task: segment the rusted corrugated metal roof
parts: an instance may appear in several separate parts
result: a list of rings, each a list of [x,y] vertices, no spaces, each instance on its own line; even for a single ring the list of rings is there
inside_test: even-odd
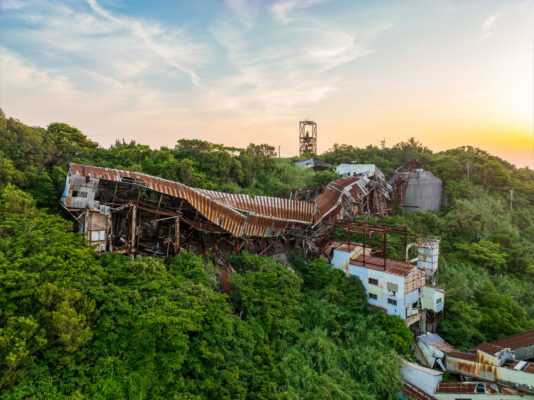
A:
[[[483,382],[440,382],[436,390],[436,393],[463,394],[475,394],[477,385],[485,385],[485,394],[497,395],[513,395],[517,393],[516,391],[507,388],[499,385],[493,384],[487,384]]]
[[[504,349],[502,348],[504,347],[498,346],[492,343],[484,342],[472,349],[469,350],[475,352],[477,351],[475,350],[480,350],[486,353],[494,356],[494,355]]]
[[[476,362],[477,360],[477,354],[470,353],[466,353],[454,351],[446,354],[447,358],[454,358],[467,361]]]
[[[234,194],[194,188],[194,190],[213,199],[237,209],[255,213],[260,215],[276,217],[281,219],[299,221],[310,223],[312,222],[315,209],[314,203],[310,202],[282,198],[262,196],[250,196],[246,194]]]
[[[416,266],[411,264],[392,260],[386,260],[385,267],[386,265],[386,272],[397,275],[402,276],[406,276],[411,272],[420,268]],[[371,256],[364,256],[360,254],[355,257],[351,260],[351,264],[362,266],[365,259],[365,267],[378,270],[384,270],[384,259],[382,258]]]
[[[454,352],[458,350],[454,348],[454,347],[438,335],[432,333],[428,333],[417,337],[418,339],[424,343],[437,349],[441,351],[446,354],[450,352]]]
[[[525,332],[510,336],[490,342],[489,343],[502,348],[510,348],[513,350],[518,348],[527,346],[534,345],[534,330],[530,330]],[[475,349],[479,348],[477,346]]]
[[[312,223],[313,218],[314,204],[309,202],[261,196],[253,197],[246,195],[235,195],[188,187],[180,183],[136,172],[76,164],[70,164],[70,170],[71,174],[91,177],[120,182],[125,178],[133,180],[128,183],[141,184],[157,192],[187,200],[194,207],[208,220],[235,236],[275,236],[286,229],[297,228],[304,229]]]
[[[346,177],[344,178],[340,178],[326,185],[325,189],[315,200],[317,207],[315,215],[315,224],[328,217],[335,219],[341,208],[341,204],[344,202],[358,202],[369,193],[366,187],[369,182],[369,179],[362,177]]]
[[[331,225],[341,217],[344,203],[357,203],[370,193],[367,188],[370,181],[364,177],[349,177],[337,179],[326,186],[324,191],[312,201],[305,201],[263,196],[251,196],[244,194],[232,194],[190,187],[180,183],[137,172],[77,164],[70,164],[70,173],[74,175],[89,176],[112,181],[143,185],[157,192],[186,200],[204,216],[209,221],[235,236],[258,236],[265,237],[278,235],[285,230],[296,229],[303,229],[316,226],[320,223]]]
[[[406,381],[405,381],[403,385],[403,389],[402,392],[403,396],[409,399],[422,400],[436,400],[436,398],[432,396],[429,395],[417,387]]]
[[[534,363],[527,362],[519,360],[514,360],[513,362],[506,366],[505,367],[505,368],[517,370],[519,364],[519,366],[521,371],[529,373],[534,374]]]

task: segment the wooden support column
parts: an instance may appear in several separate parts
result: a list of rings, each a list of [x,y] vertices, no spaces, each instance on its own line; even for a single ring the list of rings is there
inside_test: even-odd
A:
[[[113,251],[112,239],[113,231],[111,212],[106,216],[106,228],[105,232],[106,238],[106,246],[108,251]]]
[[[170,246],[171,240],[171,226],[169,226],[168,231],[167,240],[166,257],[170,256],[169,255]]]
[[[174,249],[176,255],[179,252],[180,248],[180,218],[178,217],[176,217],[174,222],[175,234]]]
[[[137,209],[136,205],[132,205],[132,214],[130,238],[130,253],[134,253],[136,245],[136,221]]]
[[[141,227],[141,214],[139,211],[139,215],[137,219],[136,234],[136,240],[135,253],[137,254],[140,241]]]

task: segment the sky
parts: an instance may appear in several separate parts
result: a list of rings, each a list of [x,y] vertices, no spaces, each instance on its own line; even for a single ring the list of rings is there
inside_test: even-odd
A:
[[[67,122],[106,147],[118,140],[134,140],[152,147],[173,146],[179,138],[196,138],[232,146],[267,143],[280,148],[282,157],[298,154],[298,122],[306,118],[318,122],[318,152],[327,151],[335,142],[359,146],[378,145],[384,138],[388,147],[413,136],[435,152],[470,144],[506,159],[518,166],[534,168],[534,65],[534,0],[393,0],[389,1],[323,0],[132,1],[128,0],[0,0],[0,106],[6,114],[30,125],[46,126],[52,122]]]

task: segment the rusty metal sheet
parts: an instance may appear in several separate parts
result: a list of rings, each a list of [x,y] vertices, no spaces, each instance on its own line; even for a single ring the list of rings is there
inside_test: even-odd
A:
[[[424,400],[436,400],[436,398],[432,396],[429,395],[414,385],[410,384],[409,382],[405,381],[403,384],[402,394],[407,398],[409,399]]]
[[[490,343],[494,345],[503,348],[509,348],[513,350],[518,348],[527,346],[534,345],[534,330],[530,330],[525,332],[510,336],[490,342]]]
[[[476,352],[476,350],[480,350],[493,356],[500,351],[503,350],[503,347],[495,345],[496,344],[485,342],[484,342],[479,345],[473,349],[470,349],[474,352]]]
[[[518,393],[515,391],[500,385],[492,385],[481,382],[439,382],[436,393],[464,394],[474,394],[476,387],[480,384],[485,385],[486,394],[495,394],[512,395]]]
[[[315,225],[322,221],[335,221],[342,209],[343,204],[359,204],[363,198],[369,194],[367,187],[370,181],[367,177],[344,177],[336,180],[328,184],[325,188],[322,193],[317,196],[315,200],[317,207],[315,215]]]
[[[209,221],[235,236],[272,236],[280,232],[291,223],[303,230],[312,223],[315,205],[310,202],[261,196],[253,197],[246,195],[229,194],[188,187],[180,183],[136,172],[76,164],[70,164],[70,171],[72,175],[90,176],[112,181],[122,182],[124,177],[132,181],[124,182],[143,185],[155,191],[187,200],[194,207]],[[237,210],[249,211],[248,217]]]
[[[239,210],[251,212],[260,215],[275,217],[275,218],[296,220],[311,223],[313,219],[313,215],[315,210],[314,204],[310,202],[295,200],[272,197],[258,196],[253,197],[246,194],[234,194],[194,188],[192,189],[219,202]]]
[[[385,271],[389,273],[401,276],[406,276],[411,273],[415,273],[415,279],[420,279],[421,275],[423,279],[421,287],[425,285],[424,276],[425,272],[420,268],[414,265],[398,261],[390,260],[386,260],[385,266],[386,270]],[[384,270],[384,259],[382,258],[367,255],[364,257],[361,253],[355,257],[351,259],[351,263],[359,263],[356,265],[363,265],[364,258],[365,260],[365,267],[378,270]]]

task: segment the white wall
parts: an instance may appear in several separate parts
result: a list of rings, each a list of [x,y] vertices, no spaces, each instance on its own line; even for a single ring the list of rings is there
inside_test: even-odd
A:
[[[405,380],[415,386],[429,395],[433,396],[438,385],[442,380],[442,373],[438,371],[420,366],[420,365],[403,360],[401,367],[401,373]]]

